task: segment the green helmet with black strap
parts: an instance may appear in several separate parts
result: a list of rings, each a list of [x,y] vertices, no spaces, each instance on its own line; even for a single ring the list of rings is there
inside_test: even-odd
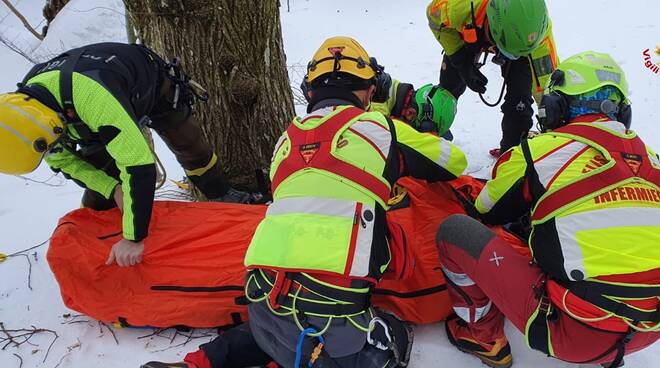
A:
[[[450,129],[457,111],[457,102],[455,97],[448,91],[438,85],[426,84],[415,91],[414,99],[417,112],[417,116],[413,124],[416,129],[423,132],[432,132],[442,136]]]
[[[497,47],[503,55],[510,59],[515,59],[528,55],[540,45],[544,38],[548,28],[549,20],[545,0],[490,0],[487,10],[487,16],[490,34]]]
[[[608,54],[586,51],[573,56],[563,61],[553,73],[539,107],[539,124],[542,131],[552,130],[567,124],[576,111],[585,111],[612,116],[629,128],[631,123],[632,111],[628,98],[629,94],[628,86],[624,72],[615,60]]]

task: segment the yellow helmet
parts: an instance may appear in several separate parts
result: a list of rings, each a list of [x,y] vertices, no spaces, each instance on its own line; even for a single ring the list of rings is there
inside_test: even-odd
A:
[[[26,174],[36,169],[40,163],[45,153],[64,131],[64,123],[57,113],[37,100],[21,93],[0,94],[0,173],[15,175]]]
[[[357,41],[352,38],[343,36],[337,36],[326,39],[316,52],[307,67],[307,82],[311,83],[320,76],[330,73],[339,72],[350,74],[361,79],[368,80],[375,78],[376,74],[376,70],[369,55],[366,51]]]

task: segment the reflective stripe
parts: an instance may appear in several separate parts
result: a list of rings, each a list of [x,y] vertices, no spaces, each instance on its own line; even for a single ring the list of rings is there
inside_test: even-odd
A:
[[[27,145],[32,146],[33,143],[26,137],[18,131],[8,125],[1,122],[0,123],[0,128],[2,128],[8,131],[16,136],[27,144]]]
[[[571,280],[576,281],[571,274],[574,270],[580,271],[585,277],[589,277],[585,270],[583,254],[577,239],[577,233],[582,231],[622,227],[645,226],[660,226],[660,208],[623,207],[625,208],[615,208],[591,211],[556,218],[556,227],[564,261],[564,269]]]
[[[574,159],[575,156],[583,149],[588,146],[585,144],[577,141],[571,143],[535,162],[534,166],[539,176],[539,180],[543,186],[547,188],[552,179],[556,176],[566,163]]]
[[[355,216],[356,202],[329,198],[315,197],[295,197],[291,198],[276,199],[268,208],[266,215],[271,216],[290,214],[311,214],[327,216],[332,216],[352,218]]]
[[[388,129],[378,123],[370,121],[358,121],[350,126],[350,129],[358,133],[365,139],[369,140],[375,148],[379,150],[383,158],[386,159],[389,154],[391,144],[392,136]]]
[[[442,266],[442,270],[447,279],[451,281],[454,284],[458,286],[465,287],[475,285],[474,281],[466,274],[455,273],[449,270]]]
[[[13,110],[39,126],[55,140],[58,136],[54,133],[53,128],[35,118],[34,116],[26,111],[15,105],[7,103],[2,104],[2,106],[9,108]]]
[[[375,212],[373,208],[363,204],[360,222],[358,226],[358,232],[353,260],[350,272],[350,276],[357,277],[363,277],[368,276],[373,238],[373,229],[375,221]],[[371,218],[371,221],[367,221],[365,218]],[[371,215],[365,215],[369,211]]]
[[[470,318],[470,307],[458,307],[454,306],[453,308],[457,315],[466,322],[473,323],[478,321],[487,314],[490,310],[492,305],[492,301],[490,301],[483,307],[475,308],[474,318],[472,321]]]
[[[275,159],[276,157],[276,155],[279,150],[284,143],[287,138],[286,134],[282,134],[279,138],[274,147],[275,147],[273,153],[271,161]]]
[[[537,59],[532,59],[533,67],[537,77],[541,77],[547,75],[551,75],[554,70],[554,63],[550,54]]]
[[[334,106],[329,106],[327,107],[320,108],[318,109],[313,111],[302,119],[303,121],[307,119],[310,115],[318,115],[322,117],[323,117],[334,111]]]
[[[657,156],[650,154],[649,153],[649,158],[653,166],[658,167],[660,167],[660,160]]]
[[[438,158],[436,161],[437,164],[443,168],[447,168],[448,164],[450,161],[452,153],[452,148],[451,144],[450,144],[442,138],[441,138],[439,143],[440,147],[440,153]]]
[[[491,199],[489,193],[489,186],[490,185],[486,184],[481,191],[477,199],[481,204],[483,208],[487,211],[489,211],[493,208],[495,204]]]
[[[626,129],[623,123],[622,123],[615,121],[605,121],[601,122],[594,122],[591,124],[620,133],[624,134],[626,133]]]

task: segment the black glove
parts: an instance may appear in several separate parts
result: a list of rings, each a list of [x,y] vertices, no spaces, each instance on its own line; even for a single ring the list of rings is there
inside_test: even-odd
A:
[[[486,87],[488,80],[479,70],[475,64],[474,60],[476,56],[474,53],[469,52],[467,48],[463,47],[457,52],[451,56],[448,57],[453,67],[457,69],[461,77],[465,80],[467,87],[476,92],[482,94],[486,92]]]

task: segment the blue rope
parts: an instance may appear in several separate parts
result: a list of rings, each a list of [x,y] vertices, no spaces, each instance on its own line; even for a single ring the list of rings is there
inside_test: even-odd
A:
[[[298,337],[296,349],[296,356],[294,366],[294,368],[300,368],[300,365],[302,357],[302,347],[304,340],[305,336],[318,333],[314,328],[307,328],[301,332]],[[318,337],[320,342],[324,344],[325,341],[322,335]],[[308,362],[308,368],[312,368],[313,364],[312,362]]]

